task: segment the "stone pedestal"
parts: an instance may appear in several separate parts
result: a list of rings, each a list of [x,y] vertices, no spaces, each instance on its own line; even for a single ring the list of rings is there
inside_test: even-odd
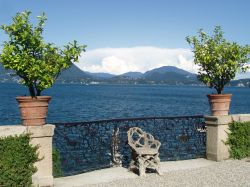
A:
[[[28,133],[32,134],[31,135],[31,144],[35,145],[39,145],[39,158],[43,158],[41,161],[34,163],[38,170],[32,177],[32,179],[33,185],[41,187],[42,186],[53,186],[53,177],[52,173],[53,169],[52,162],[52,138],[54,134],[54,126],[52,125],[46,125],[42,126],[31,126],[27,128]]]
[[[240,122],[250,121],[250,114],[238,114],[238,115],[218,116],[205,116],[205,121],[207,125],[207,132],[206,151],[207,159],[209,160],[220,161],[228,159],[230,155],[229,154],[229,147],[223,143],[227,140],[229,131],[229,124],[236,121],[242,121]]]
[[[51,125],[47,124],[49,125],[37,126],[0,126],[0,137],[4,137],[12,135],[19,135],[23,133],[30,133],[31,135],[31,144],[35,145],[39,145],[39,149],[38,150],[39,154],[39,158],[43,158],[42,160],[34,164],[37,168],[37,172],[32,176],[32,181],[34,186],[40,186],[38,187],[47,186],[53,186],[53,177],[52,172],[53,168],[52,163],[52,139],[54,132],[54,125]]]

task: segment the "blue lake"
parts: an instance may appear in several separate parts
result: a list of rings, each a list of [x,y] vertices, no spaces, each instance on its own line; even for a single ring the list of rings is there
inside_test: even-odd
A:
[[[204,87],[176,86],[154,85],[54,85],[53,87],[43,92],[43,95],[51,95],[52,99],[49,108],[49,112],[47,120],[48,123],[59,122],[74,122],[95,120],[117,118],[140,117],[159,116],[173,116],[188,115],[209,114],[209,108],[206,95],[212,93],[211,89]],[[0,84],[0,125],[13,124],[21,124],[18,107],[15,97],[22,95],[28,95],[27,89],[21,85],[13,84]],[[250,113],[250,88],[240,88],[232,87],[225,89],[225,93],[232,93],[233,95],[230,109],[231,113]]]

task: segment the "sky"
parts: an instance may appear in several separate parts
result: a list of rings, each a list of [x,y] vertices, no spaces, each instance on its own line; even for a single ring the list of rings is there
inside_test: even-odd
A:
[[[64,0],[0,0],[0,25],[5,24],[10,24],[13,16],[18,12],[29,10],[32,12],[31,21],[35,26],[36,22],[36,17],[44,11],[48,18],[45,27],[44,38],[47,42],[51,42],[58,46],[62,46],[70,41],[77,40],[79,44],[87,44],[86,52],[81,55],[80,62],[76,64],[82,69],[86,71],[119,74],[129,71],[137,71],[144,72],[154,68],[166,65],[172,65],[196,73],[198,68],[193,63],[193,54],[190,47],[184,37],[191,35],[196,35],[198,30],[202,28],[209,34],[211,34],[215,26],[220,25],[225,34],[226,39],[237,42],[242,45],[250,44],[250,13],[249,9],[250,5],[250,0],[72,0],[68,1]],[[8,38],[3,31],[0,31],[0,45]],[[250,73],[238,76],[250,77]]]

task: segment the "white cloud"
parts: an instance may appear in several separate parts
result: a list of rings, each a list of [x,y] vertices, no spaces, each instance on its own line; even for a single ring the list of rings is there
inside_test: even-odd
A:
[[[137,67],[134,65],[130,63],[126,63],[123,59],[115,56],[106,56],[108,57],[104,57],[101,61],[101,65],[97,66],[99,68],[91,70],[93,69],[90,68],[90,72],[92,70],[94,72],[104,72],[117,74],[121,74],[125,72],[132,71],[138,71]]]
[[[84,71],[95,72],[104,72],[118,75],[126,72],[133,71],[138,71],[144,73],[144,72],[158,67],[165,66],[175,66],[177,67],[193,73],[198,73],[198,66],[193,63],[193,52],[189,49],[175,49],[161,48],[146,46],[139,46],[141,47],[121,48],[103,48],[92,50],[86,52],[80,57],[79,62],[75,64]],[[236,79],[243,78],[250,78],[250,68],[247,73],[243,74],[237,74]]]
[[[85,71],[94,72],[103,72],[115,74],[121,74],[130,71],[135,71],[144,72],[158,67],[165,66],[175,66],[182,69],[195,73],[197,73],[197,67],[193,63],[193,53],[188,49],[174,49],[151,47],[141,47],[121,48],[102,48],[88,51],[82,55],[79,61],[80,62],[75,64],[80,68]]]

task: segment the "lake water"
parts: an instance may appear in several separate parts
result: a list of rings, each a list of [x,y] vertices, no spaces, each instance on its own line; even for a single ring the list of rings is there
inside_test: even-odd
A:
[[[167,116],[194,115],[198,115],[209,114],[209,108],[206,95],[212,93],[211,89],[204,87],[171,86],[159,85],[54,85],[53,87],[45,91],[42,95],[51,95],[52,99],[49,108],[49,112],[47,120],[48,123],[59,122],[74,122],[94,120],[104,119],[136,117]],[[28,95],[27,89],[21,85],[11,84],[0,84],[0,125],[13,124],[21,124],[18,107],[15,97],[22,95]],[[250,113],[250,88],[238,88],[232,87],[225,89],[225,93],[232,93],[233,95],[230,112],[232,113]]]

